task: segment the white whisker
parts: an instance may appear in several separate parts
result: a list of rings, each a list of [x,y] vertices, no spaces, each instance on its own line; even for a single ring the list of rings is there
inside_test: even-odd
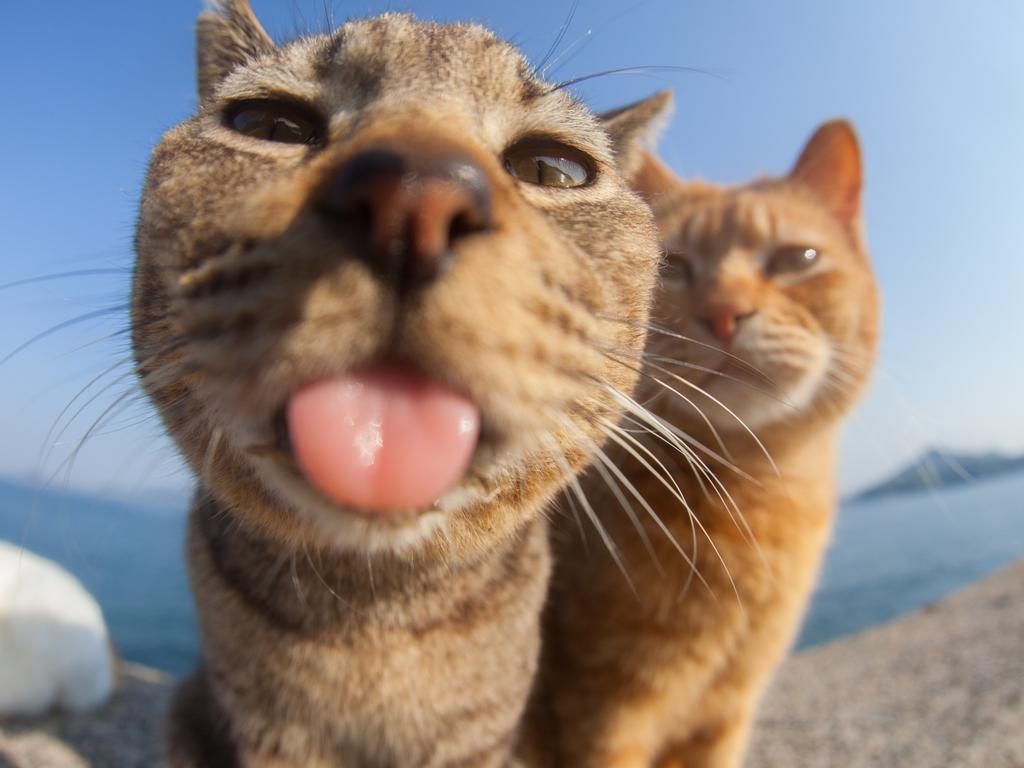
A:
[[[638,595],[635,586],[624,565],[617,547],[610,537],[588,501],[576,475],[572,470],[561,448],[553,438],[549,436],[547,440],[552,450],[552,455],[563,470],[565,478],[589,519],[596,529],[606,548],[634,595]]]
[[[653,366],[657,370],[673,378],[688,387],[695,390],[712,401],[730,415],[754,441],[771,466],[776,476],[781,478],[781,474],[774,460],[761,440],[742,418],[717,398],[683,378],[659,366]]]
[[[729,569],[710,536],[692,510],[671,474],[652,453],[638,441],[623,433],[629,442],[632,442],[649,456],[666,474],[677,492],[672,494],[680,500],[687,513],[692,535],[691,545],[693,550],[692,556],[686,552],[663,520],[628,480],[625,481],[655,523],[691,569],[690,575],[683,587],[684,591],[688,589],[690,581],[696,576],[717,601],[717,597],[696,566],[697,543],[697,527],[699,526],[718,556],[721,563],[729,575]],[[655,469],[615,433],[621,431],[613,422],[602,420],[608,437],[631,455],[666,487],[672,492],[672,488]]]

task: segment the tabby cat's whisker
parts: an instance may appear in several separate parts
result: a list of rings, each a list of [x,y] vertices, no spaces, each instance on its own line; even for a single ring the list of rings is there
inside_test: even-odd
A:
[[[724,441],[717,430],[700,407],[692,400],[667,383],[646,372],[631,366],[613,357],[608,357],[613,361],[638,373],[642,376],[656,383],[664,389],[674,394],[683,400],[693,408],[705,423],[719,444],[725,451],[724,455],[715,451],[701,442],[681,431],[677,435],[690,445],[700,450],[746,480],[757,483],[756,479],[737,466],[724,445]],[[692,385],[702,394],[706,394],[702,388]],[[637,405],[649,411],[645,406],[637,403]],[[661,418],[651,412],[656,418]]]
[[[759,386],[753,382],[728,374],[723,371],[659,354],[644,353],[643,358],[645,362],[655,361],[661,363],[685,368],[736,383],[759,394],[771,399],[788,408],[796,410],[797,406],[787,397],[785,392],[779,389],[774,385],[770,388]]]
[[[560,466],[569,485],[591,523],[596,529],[606,548],[631,590],[636,597],[637,592],[634,584],[621,558],[618,548],[610,537],[591,506],[584,492],[563,451],[554,439],[549,437],[547,441],[551,449],[552,456]]]
[[[746,422],[720,400],[691,382],[672,372],[659,366],[651,365],[657,370],[669,376],[684,385],[693,389],[716,404],[732,417],[754,441],[769,463],[777,477],[782,477],[772,456],[755,432],[748,426]]]
[[[120,337],[129,336],[132,332],[130,327],[127,326],[111,333],[93,339],[69,350],[62,354],[71,355],[107,341]]]
[[[623,477],[614,464],[599,446],[579,431],[580,435],[586,440],[598,461],[591,464],[600,475],[615,497],[620,506],[625,512],[660,575],[664,576],[664,568],[642,523],[632,505],[623,493],[618,483],[623,482],[635,493],[631,483]],[[618,482],[609,472],[609,468],[618,478]]]
[[[565,47],[561,53],[554,57],[541,73],[542,76],[546,78],[549,70],[553,74],[573,60],[595,33],[593,28],[588,28],[585,32]]]
[[[738,602],[742,609],[742,599],[727,563],[710,534],[693,510],[672,474],[652,452],[637,439],[622,432],[612,423],[608,422],[607,436],[640,463],[681,505],[687,514],[694,538],[693,542],[694,552],[693,556],[687,555],[658,515],[654,516],[655,521],[687,563],[691,565],[691,569],[705,586],[717,602],[718,598],[696,566],[696,532],[698,528],[706,539],[726,574]],[[639,453],[637,449],[647,455],[665,474],[661,474]]]
[[[579,0],[573,0],[566,18],[563,22],[554,40],[539,63],[533,70],[539,78],[544,79],[549,62],[555,54],[563,41],[575,17],[579,4]]]
[[[306,545],[303,541],[302,550],[304,555],[313,573],[317,579],[327,591],[331,595],[348,608],[348,602],[329,585],[316,567]]]
[[[0,292],[19,287],[71,278],[117,274],[130,275],[132,271],[130,267],[121,268],[104,268],[82,269],[36,276],[17,280],[0,285]]]
[[[770,572],[770,567],[762,549],[744,514],[725,484],[717,476],[702,458],[682,442],[686,435],[682,430],[654,415],[678,441],[672,443],[673,447],[683,446],[686,458],[699,482],[702,475],[707,479],[719,503],[729,516],[731,521],[750,546],[754,549],[765,568]]]
[[[452,564],[456,548],[446,521],[436,529],[443,542],[445,547],[443,561],[446,572],[450,575],[453,573]]]
[[[79,399],[87,393],[91,388],[105,377],[109,375],[122,366],[132,362],[132,355],[127,355],[102,371],[82,387],[78,391],[67,403],[58,414],[52,423],[43,441],[44,446],[50,444],[52,436],[63,418]]]
[[[90,438],[94,436],[110,418],[120,414],[126,403],[131,404],[130,397],[138,394],[130,389],[119,396],[103,410],[80,439],[71,453],[60,464],[47,481],[47,483],[53,483],[62,471],[66,469],[65,482],[69,479],[75,463],[81,451]]]
[[[651,0],[639,0],[607,19],[599,22],[595,28],[590,28],[571,43],[545,68],[545,72],[549,71],[553,74],[569,64],[582,49],[582,45],[589,41],[595,33],[603,32],[609,26],[619,20],[632,14],[643,5],[647,4]],[[573,49],[578,49],[566,58],[565,58]]]
[[[587,445],[589,449],[598,460],[592,464],[613,494],[619,504],[625,512],[660,574],[664,576],[664,569],[648,535],[633,506],[622,492],[620,483],[624,484],[645,508],[649,507],[634,487],[597,443],[569,419],[562,418],[562,423],[574,432],[583,444]],[[609,474],[609,469],[614,475]]]
[[[203,483],[209,485],[214,478],[213,471],[216,459],[216,454],[220,447],[223,436],[223,430],[219,427],[212,429],[205,453],[200,473],[200,477]]]
[[[126,311],[129,308],[127,304],[92,311],[62,322],[34,336],[14,349],[0,360],[0,368],[19,354],[37,343],[63,330],[88,321]]]
[[[304,610],[309,608],[305,593],[298,575],[296,559],[298,554],[296,546],[289,549],[290,555],[290,573],[293,586],[297,597]]]
[[[577,505],[571,494],[566,493],[563,489],[562,496],[569,505],[576,526],[580,535],[580,539],[584,550],[584,554],[589,557],[590,553],[588,540],[586,534],[584,525]]]
[[[629,365],[615,357],[606,353],[605,357],[633,371],[657,384],[681,399],[694,409],[706,425],[718,444],[723,454],[731,463],[732,457],[718,431],[702,409],[692,400],[660,379],[640,369]],[[695,386],[699,392],[704,393],[703,389]]]
[[[660,72],[667,72],[705,75],[720,79],[724,79],[722,75],[702,68],[670,65],[647,65],[645,66],[638,66],[615,68],[573,78],[556,84],[542,94],[546,96],[558,91],[594,79],[614,75],[647,75]]]
[[[665,421],[666,428],[670,427],[675,430],[674,437],[682,441],[689,447],[699,451],[746,481],[751,483],[758,487],[763,485],[757,478],[744,471],[740,467],[692,436]],[[647,434],[653,434],[649,428],[627,416],[626,418],[632,423],[637,424],[641,432]],[[665,444],[674,446],[674,442]],[[656,418],[660,419],[657,414],[653,414]]]
[[[131,370],[119,376],[101,388],[84,402],[64,424],[58,429],[60,422],[76,401],[90,388],[97,382],[117,368],[125,363],[119,362],[99,375],[82,388],[61,412],[51,426],[44,439],[43,445],[47,450],[45,456],[41,459],[44,463],[49,459],[55,446],[59,443],[68,430],[83,413],[87,409],[101,397],[126,379],[133,377],[135,372]]]
[[[720,484],[727,497],[728,492],[709,468],[689,447],[675,435],[681,431],[641,406],[631,397],[611,386],[607,385],[611,392],[627,410],[653,429],[680,453],[697,463],[697,469],[705,474],[719,498],[721,504],[732,514],[731,510],[719,489]],[[692,510],[668,469],[666,471],[672,480],[673,487],[665,486],[692,514]],[[657,476],[664,486],[664,480]],[[665,466],[658,460],[659,466]],[[635,438],[629,439],[636,442]]]
[[[753,548],[767,570],[771,570],[766,557],[744,514],[725,485],[700,457],[679,439],[679,435],[686,435],[683,431],[643,408],[631,398],[612,387],[618,395],[621,402],[629,403],[628,408],[646,423],[657,427],[660,434],[665,435],[677,450],[692,459],[690,466],[694,469],[694,461],[710,483],[722,506],[739,532]]]
[[[662,519],[632,483],[624,479],[630,489],[658,527],[691,568],[691,574],[688,583],[695,573],[710,591],[710,587],[700,574],[695,561],[697,554],[697,527],[700,523],[687,501],[680,487],[668,469],[638,440],[628,435],[615,423],[606,419],[600,419],[606,436],[625,450],[664,485],[668,486],[664,479],[667,477],[686,511],[691,531],[692,554],[687,554]],[[627,443],[632,443],[651,458],[665,474],[661,475]],[[701,524],[701,529],[708,535]],[[620,474],[622,470],[615,468]]]
[[[605,420],[603,424],[607,437],[618,444],[644,466],[653,475],[658,475],[659,481],[664,485],[664,477],[668,479],[678,492],[683,495],[681,488],[669,470],[657,458],[652,452],[637,439],[630,436],[621,426]],[[683,594],[688,591],[692,582],[694,574],[700,570],[696,565],[698,554],[698,536],[697,531],[699,522],[694,514],[688,503],[683,505],[686,511],[691,535],[691,551],[690,558],[694,562],[682,589]],[[620,437],[614,434],[616,432],[646,453],[665,472],[664,476],[659,475],[654,469],[626,446],[622,444]],[[703,494],[708,498],[708,493],[703,481],[688,456],[681,454],[689,464],[697,480]],[[660,440],[665,440],[661,436],[657,435],[648,428],[644,434],[652,434]],[[670,540],[678,550],[680,545],[669,534]],[[717,596],[711,591],[709,586],[709,591],[717,601]],[[661,520],[659,516],[656,521],[661,525]]]

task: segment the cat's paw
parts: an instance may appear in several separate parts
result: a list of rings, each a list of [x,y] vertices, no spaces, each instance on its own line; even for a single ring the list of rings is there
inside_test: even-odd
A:
[[[55,564],[7,542],[0,541],[0,716],[28,716],[41,714],[54,707],[75,710],[87,709],[105,702],[114,690],[115,666],[109,635],[98,604],[75,578]]]

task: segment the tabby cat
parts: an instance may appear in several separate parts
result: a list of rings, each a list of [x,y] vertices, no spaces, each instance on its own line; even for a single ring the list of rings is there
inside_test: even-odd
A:
[[[761,691],[793,637],[819,568],[835,505],[834,467],[838,426],[864,386],[875,351],[878,317],[876,288],[862,235],[860,208],[862,174],[858,141],[848,122],[827,122],[814,134],[789,176],[731,188],[680,181],[654,157],[648,156],[634,183],[654,208],[668,254],[645,360],[645,379],[624,423],[608,427],[614,447],[587,478],[586,491],[615,549],[606,551],[565,529],[559,534],[542,683],[535,698],[534,724],[558,766],[725,768],[739,765]],[[640,361],[627,349],[612,357],[637,368]]]
[[[642,161],[638,142],[669,102],[663,94],[620,112],[604,124],[562,87],[544,82],[516,50],[478,25],[426,23],[395,13],[348,23],[333,33],[274,44],[243,0],[221,0],[198,21],[199,107],[196,116],[168,132],[153,153],[141,204],[133,294],[133,339],[139,374],[166,427],[198,477],[186,546],[203,642],[202,667],[178,691],[169,726],[172,766],[498,766],[506,763],[537,662],[540,612],[550,565],[544,505],[585,464],[602,437],[599,421],[619,413],[614,393],[632,391],[637,373],[609,362],[602,349],[640,350],[660,257],[651,211],[623,180]]]

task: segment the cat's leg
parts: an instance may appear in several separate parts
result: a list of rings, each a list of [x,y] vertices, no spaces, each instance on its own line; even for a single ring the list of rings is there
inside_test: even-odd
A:
[[[658,730],[659,712],[666,704],[663,697],[654,693],[631,696],[628,700],[594,691],[588,697],[590,704],[585,708],[578,708],[579,716],[574,718],[563,718],[560,736],[560,760],[556,763],[562,768],[650,768],[660,750],[661,736]]]
[[[229,721],[213,696],[204,670],[200,669],[178,686],[170,708],[168,723],[168,763],[171,768],[233,768],[240,765],[237,748],[231,735]]]
[[[753,720],[753,715],[748,709],[725,720],[701,729],[685,742],[668,750],[656,764],[656,768],[739,768],[742,764],[747,743]]]

